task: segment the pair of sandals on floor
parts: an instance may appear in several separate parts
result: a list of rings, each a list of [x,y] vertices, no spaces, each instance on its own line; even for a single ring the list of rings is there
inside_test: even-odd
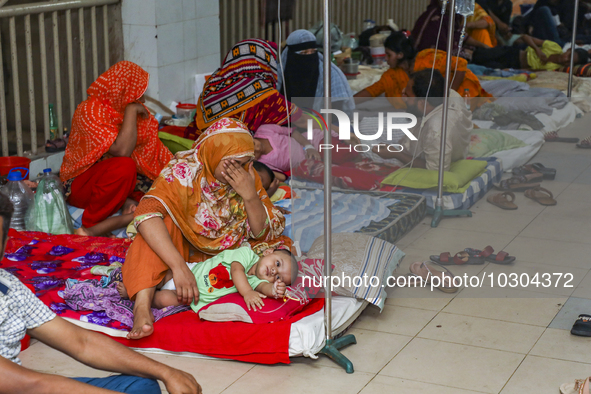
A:
[[[584,139],[579,142],[578,138],[563,137],[559,137],[557,132],[549,132],[545,133],[544,138],[545,142],[559,142],[572,143],[576,143],[576,147],[584,149],[591,149],[591,136]]]
[[[452,257],[450,252],[445,252],[438,255],[430,255],[430,262],[415,262],[411,264],[409,277],[415,277],[429,285],[431,284],[431,278],[435,277],[439,277],[439,284],[436,288],[441,291],[448,293],[453,293],[458,291],[458,287],[454,285],[453,280],[455,276],[445,265],[480,265],[489,262],[502,265],[507,265],[513,263],[516,258],[504,251],[494,254],[494,250],[490,245],[483,250],[467,248],[457,253]],[[441,267],[444,271],[436,270],[433,266]]]
[[[492,204],[506,210],[514,210],[519,207],[514,203],[516,195],[512,192],[518,192],[523,191],[526,197],[535,201],[544,206],[552,206],[557,204],[557,201],[553,198],[553,194],[548,189],[542,188],[539,182],[545,179],[551,180],[555,179],[556,173],[556,169],[548,168],[540,163],[535,163],[526,165],[513,169],[514,176],[499,183],[494,187],[504,192],[488,196],[487,201]]]

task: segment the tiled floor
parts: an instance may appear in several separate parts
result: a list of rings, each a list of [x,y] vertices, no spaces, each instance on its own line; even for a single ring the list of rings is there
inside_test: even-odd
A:
[[[591,151],[578,149],[572,144],[554,143],[545,145],[534,160],[558,168],[556,181],[544,181],[543,186],[554,192],[559,205],[545,208],[517,193],[517,212],[503,211],[481,200],[472,208],[473,218],[444,219],[438,228],[431,228],[429,218],[400,241],[399,246],[408,254],[397,272],[406,273],[411,262],[426,260],[431,255],[445,251],[456,252],[467,247],[481,248],[491,244],[497,251],[504,249],[519,258],[513,266],[488,265],[451,267],[456,275],[502,274],[571,273],[573,288],[501,288],[464,289],[452,295],[426,289],[389,289],[390,296],[382,313],[371,307],[366,310],[350,331],[356,336],[358,343],[343,350],[355,365],[356,372],[350,376],[325,357],[318,360],[296,359],[291,365],[263,366],[237,362],[203,360],[171,356],[151,355],[158,360],[192,373],[202,385],[205,393],[336,393],[340,394],[421,393],[459,394],[480,393],[524,394],[556,394],[560,384],[591,375],[591,340],[570,335],[569,330],[578,313],[591,313],[591,211],[589,204],[591,193]],[[92,370],[37,342],[22,354],[23,364],[33,369],[70,376],[101,376],[109,374]],[[589,119],[580,119],[560,135],[586,137]]]

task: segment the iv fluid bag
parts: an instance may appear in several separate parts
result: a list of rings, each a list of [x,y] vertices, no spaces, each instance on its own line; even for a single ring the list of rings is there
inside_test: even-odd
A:
[[[464,16],[465,17],[469,16],[474,14],[475,2],[475,0],[456,0],[456,13]]]

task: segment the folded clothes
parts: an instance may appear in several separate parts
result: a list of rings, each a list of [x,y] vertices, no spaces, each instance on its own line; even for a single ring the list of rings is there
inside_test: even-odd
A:
[[[476,110],[473,114],[473,119],[478,120],[485,120],[492,121],[502,128],[512,127],[513,129],[515,125],[525,124],[535,130],[542,130],[545,126],[536,117],[522,110],[508,110],[505,106],[501,105],[494,103],[486,103]]]

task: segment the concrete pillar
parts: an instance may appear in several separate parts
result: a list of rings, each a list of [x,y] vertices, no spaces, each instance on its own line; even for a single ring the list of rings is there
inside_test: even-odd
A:
[[[167,105],[173,101],[194,103],[195,74],[212,72],[220,66],[220,45],[219,0],[122,0],[122,13],[124,44],[124,58],[138,64],[150,73],[150,84],[147,93]]]

